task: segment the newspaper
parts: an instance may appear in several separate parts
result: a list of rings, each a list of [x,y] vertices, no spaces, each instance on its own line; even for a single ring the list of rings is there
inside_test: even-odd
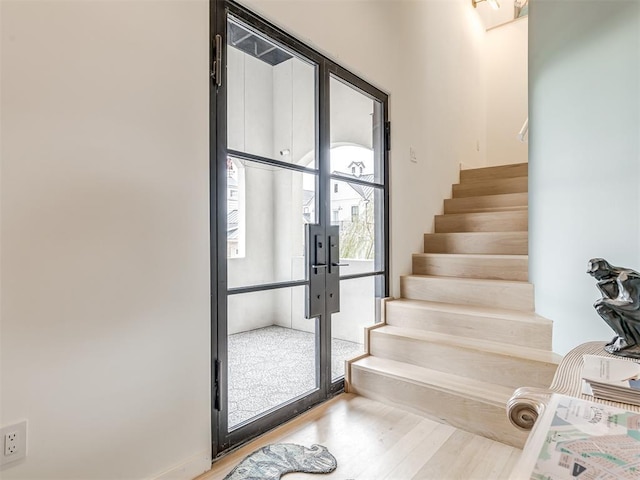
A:
[[[577,398],[554,394],[545,412],[538,420],[524,450],[518,466],[511,479],[554,480],[640,480],[640,414],[623,409],[604,405]]]

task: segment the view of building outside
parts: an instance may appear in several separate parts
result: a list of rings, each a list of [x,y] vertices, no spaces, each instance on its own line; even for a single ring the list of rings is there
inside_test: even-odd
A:
[[[352,144],[332,148],[331,155],[332,174],[340,175],[344,180],[331,179],[331,224],[340,226],[340,246],[341,258],[346,259],[373,260],[375,251],[375,203],[373,199],[374,188],[357,183],[349,182],[349,178],[370,182],[374,181],[373,168],[373,150]],[[249,194],[241,184],[243,167],[239,162],[229,159],[227,165],[227,258],[240,258],[244,256],[244,231],[242,206],[245,194]],[[300,218],[301,227],[315,217],[315,190],[312,185],[302,184],[302,210]],[[309,177],[308,181],[314,181],[314,177]]]
[[[240,170],[242,166],[236,163],[231,159],[227,159],[227,258],[239,258],[244,256],[244,215],[242,215],[243,222],[240,219],[240,194],[244,195],[244,190],[240,185]]]

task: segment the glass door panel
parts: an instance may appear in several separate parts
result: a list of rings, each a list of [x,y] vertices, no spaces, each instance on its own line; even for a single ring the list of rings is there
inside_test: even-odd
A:
[[[340,246],[340,263],[344,265],[341,269],[341,276],[380,271],[383,245],[382,207],[383,189],[369,185],[339,180],[331,178],[331,224],[339,226]]]
[[[217,234],[227,253],[221,260],[218,246],[218,259],[224,266],[218,301],[225,306],[219,309],[217,349],[218,359],[213,384],[217,385],[218,431],[216,451],[222,451],[270,428],[306,406],[320,400],[321,376],[321,327],[318,318],[305,319],[306,258],[305,225],[318,223],[320,172],[318,168],[318,62],[311,61],[274,39],[274,32],[237,6],[227,4],[225,33],[216,38],[216,45],[224,38],[225,82],[214,94],[224,98],[223,138],[219,138],[218,159],[218,186],[226,189],[223,230]]]
[[[345,372],[345,361],[365,353],[364,346],[364,329],[376,323],[376,306],[380,299],[376,293],[376,283],[378,276],[369,276],[340,281],[341,308],[339,313],[332,314],[331,328],[332,336],[332,381],[336,381],[343,377]]]
[[[228,85],[227,102],[227,148],[261,157],[312,168],[316,167],[315,145],[316,141],[316,66],[299,56],[279,45],[268,37],[237,19],[229,17],[227,24],[227,71]]]
[[[228,284],[230,288],[305,280],[304,256],[305,248],[304,224],[316,222],[316,193],[317,175],[252,161],[244,160],[229,156],[227,163],[227,234]]]
[[[228,379],[228,418],[229,428],[233,429],[242,424],[318,388],[317,368],[316,321],[304,318],[304,286],[261,291],[245,294],[229,295],[228,300],[229,321],[228,326]]]
[[[384,128],[382,104],[379,100],[373,99],[335,76],[331,76],[330,82],[331,134],[331,147],[330,166],[332,175],[336,175],[360,179],[367,182],[381,184],[384,180],[384,150],[383,146]]]
[[[344,376],[345,360],[364,354],[364,328],[379,321],[379,310],[375,307],[385,293],[386,231],[386,171],[384,134],[385,130],[383,102],[334,73],[330,78],[330,140],[330,222],[339,228],[340,260],[340,312],[331,314],[331,382],[337,382]]]

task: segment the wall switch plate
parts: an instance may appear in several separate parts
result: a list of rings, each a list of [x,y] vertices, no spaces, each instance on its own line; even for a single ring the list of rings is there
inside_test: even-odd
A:
[[[414,148],[410,147],[410,161],[413,163],[417,163],[417,157],[416,152]]]
[[[0,465],[4,465],[21,459],[26,457],[26,449],[27,445],[26,441],[27,431],[27,421],[25,420],[2,428],[0,431],[0,439],[2,442],[2,450],[0,450]]]

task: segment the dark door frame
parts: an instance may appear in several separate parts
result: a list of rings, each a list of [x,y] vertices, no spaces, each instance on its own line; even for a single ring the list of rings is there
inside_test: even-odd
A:
[[[377,272],[344,277],[340,280],[375,275],[377,296],[388,297],[389,281],[389,228],[388,95],[363,80],[310,47],[231,0],[210,0],[210,199],[211,321],[212,442],[213,459],[232,447],[249,440],[283,423],[344,390],[344,380],[331,382],[331,329],[330,314],[315,319],[320,334],[317,347],[320,353],[320,387],[308,395],[294,400],[283,408],[277,408],[254,421],[230,431],[222,408],[227,402],[227,374],[224,366],[227,358],[227,312],[226,203],[227,109],[226,98],[226,19],[228,13],[316,64],[318,69],[317,86],[316,150],[319,159],[317,203],[318,221],[325,228],[331,224],[329,151],[330,147],[329,86],[331,75],[338,77],[366,95],[381,102],[386,145],[383,151],[383,259]],[[273,286],[307,285],[307,281],[289,282]],[[222,66],[215,64],[217,52],[222,54]],[[216,35],[222,36],[218,40],[216,50]],[[246,288],[242,292],[253,291]]]

